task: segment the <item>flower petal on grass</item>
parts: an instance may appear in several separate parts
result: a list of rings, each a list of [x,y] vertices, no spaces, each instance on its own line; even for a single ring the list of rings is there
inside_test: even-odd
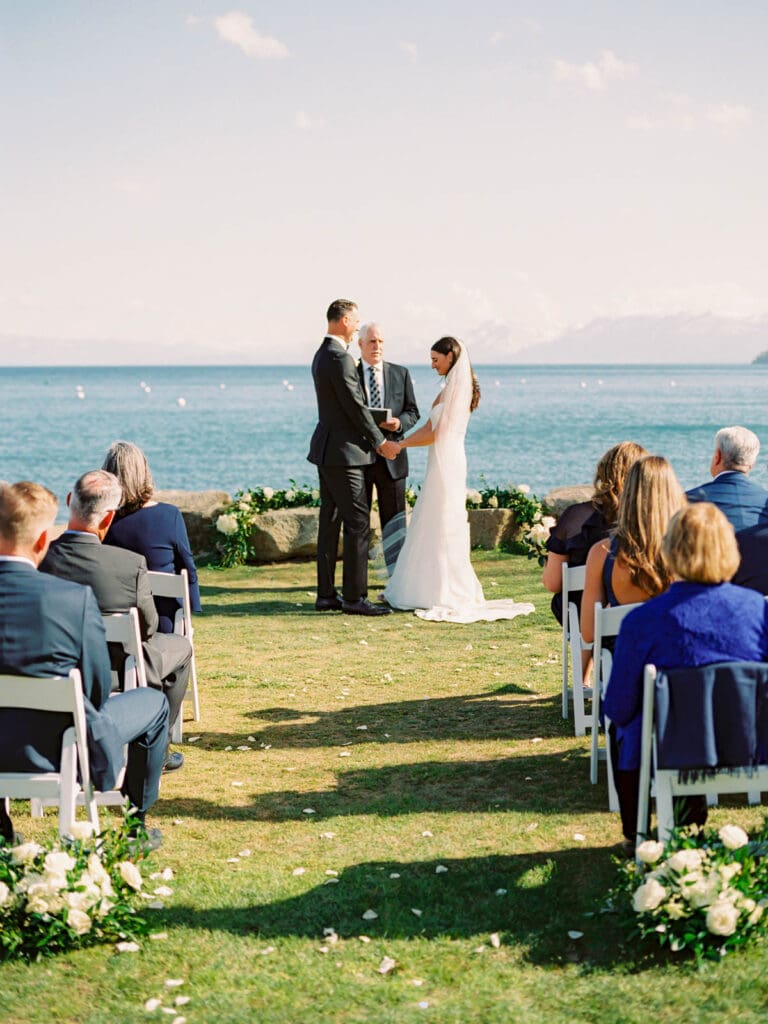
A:
[[[499,933],[492,933],[490,936],[490,942],[492,947],[496,949],[500,948],[501,944]]]
[[[396,968],[397,964],[395,959],[388,956],[384,956],[381,961],[379,966],[377,969],[378,973],[385,975],[390,974]]]
[[[256,737],[252,735],[248,735],[247,739],[249,743],[252,743],[256,742]]]
[[[234,857],[227,858],[226,862],[235,864],[240,862],[240,857],[238,856],[232,856]]]
[[[164,885],[158,887],[154,889],[153,894],[157,896],[167,897],[173,895],[173,890],[169,887]]]
[[[359,941],[360,941],[365,944],[370,943],[371,940],[369,936],[365,935],[362,935],[358,936]]]
[[[577,842],[584,842],[586,838],[583,834],[577,832],[573,834],[573,840]]]
[[[231,782],[231,786],[238,788],[243,787],[244,784],[243,781],[236,780]]]
[[[508,890],[505,888],[500,888],[495,891],[495,895],[498,896],[503,896],[507,894]]]
[[[201,738],[200,734],[195,736],[189,736],[186,742],[189,743],[193,743],[198,742]]]
[[[156,933],[150,933],[149,936],[150,940],[156,941],[160,941],[165,940],[169,937],[167,932],[158,932]]]
[[[330,947],[325,945],[318,948],[318,952],[322,954],[326,954],[330,952]]]
[[[295,868],[292,872],[293,876],[300,876],[306,873],[306,868],[302,867],[297,867],[299,868]]]
[[[249,857],[251,854],[251,850],[248,848],[244,848],[244,849],[238,852],[238,857],[244,858],[245,857]]]
[[[161,1006],[161,1000],[153,997],[147,1000],[144,1005],[144,1010],[149,1013],[153,1012]]]
[[[336,837],[336,832],[327,831],[320,834],[320,837],[326,839],[332,839]],[[311,812],[314,813],[314,811]]]
[[[530,832],[536,830],[538,827],[538,822],[534,822],[526,826],[526,832]]]
[[[433,833],[429,830],[423,830],[421,834],[422,837],[433,837]]]
[[[475,947],[473,951],[474,953],[479,954],[480,954],[486,951],[487,947],[484,945],[480,945],[482,946]]]
[[[269,946],[259,951],[261,956],[265,956],[269,955],[275,951],[275,947]]]
[[[310,807],[309,807],[302,810],[302,813],[308,815],[312,815],[316,813],[315,809]]]
[[[539,743],[543,741],[541,737],[535,737],[531,739],[532,744],[533,743]]]
[[[170,978],[165,980],[164,986],[170,989],[180,987],[185,984],[185,980],[176,978]]]
[[[349,757],[351,756],[351,752],[349,751],[342,751],[337,755],[340,757]]]
[[[121,941],[116,944],[116,950],[120,953],[134,953],[139,951],[140,947],[136,942],[130,941]]]
[[[187,995],[179,995],[174,1000],[174,1005],[177,1006],[187,1005],[191,1001],[191,997]]]
[[[398,879],[401,877],[400,873],[396,872],[391,872],[389,876],[390,879]]]
[[[416,908],[411,908],[411,913],[420,918],[424,912],[420,909]]]
[[[363,639],[359,641],[359,645],[364,646],[368,646],[368,642],[365,640]]]
[[[363,725],[359,725],[355,728],[359,731],[366,731],[368,730],[368,726],[364,724]]]
[[[174,820],[173,818],[173,825],[177,825],[176,826],[184,824],[184,820],[179,818],[175,818]]]
[[[447,873],[449,869],[441,864],[436,866],[435,870],[435,874]]]
[[[156,910],[160,910],[164,909],[165,905],[162,900],[157,899],[153,900],[147,904],[148,909]]]
[[[362,920],[374,920],[378,918],[378,913],[372,909],[367,909],[362,915]]]
[[[238,745],[236,749],[239,751],[247,751],[251,749],[253,749],[248,745]]]
[[[580,931],[576,930],[569,930],[567,934],[571,940],[577,940],[582,938],[584,933]]]

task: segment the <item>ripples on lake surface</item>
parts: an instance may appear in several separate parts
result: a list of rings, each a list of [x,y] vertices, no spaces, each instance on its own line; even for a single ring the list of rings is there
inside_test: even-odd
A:
[[[306,460],[309,438],[316,422],[315,400],[309,367],[172,367],[0,368],[0,479],[38,479],[63,498],[80,472],[99,466],[109,443],[117,437],[136,441],[147,453],[158,488],[235,490],[254,485],[288,486],[290,479],[314,484],[317,472]],[[526,483],[540,496],[556,485],[591,481],[598,456],[617,441],[632,439],[671,460],[685,488],[707,480],[714,432],[721,426],[738,423],[752,428],[768,446],[768,412],[765,400],[768,366],[477,366],[483,400],[471,420],[467,438],[469,485]],[[426,366],[411,368],[418,404],[425,417],[438,390],[438,377]],[[423,448],[410,453],[412,483],[423,479],[427,453]],[[765,450],[752,478],[768,485]]]

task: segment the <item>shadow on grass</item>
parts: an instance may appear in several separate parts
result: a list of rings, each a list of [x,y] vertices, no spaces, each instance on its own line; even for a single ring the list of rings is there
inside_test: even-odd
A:
[[[503,946],[521,946],[529,962],[543,964],[586,961],[607,965],[636,959],[636,951],[624,949],[615,916],[595,912],[615,878],[616,869],[606,848],[581,848],[573,850],[525,854],[406,862],[393,860],[364,863],[343,870],[334,884],[324,882],[298,896],[245,907],[217,907],[206,909],[178,906],[163,911],[164,924],[248,934],[265,941],[283,937],[304,937],[316,940],[319,947],[329,942],[322,929],[333,928],[342,942],[332,950],[342,956],[345,940],[358,944],[362,933],[373,939],[473,940],[486,946],[483,952],[471,955],[495,956],[488,937],[497,931]],[[371,908],[379,915],[375,920],[364,920],[362,915]],[[583,939],[569,939],[568,931],[583,932]],[[435,873],[439,865],[448,871]]]
[[[330,711],[304,711],[299,708],[280,706],[248,712],[247,717],[273,723],[287,723],[311,717],[313,721],[262,727],[257,740],[277,748],[304,748],[320,746],[382,742],[408,743],[427,740],[520,739],[551,736],[554,722],[560,723],[558,734],[568,733],[568,723],[553,715],[553,707],[560,704],[560,695],[533,696],[529,688],[511,682],[494,691],[450,697],[428,697],[406,701],[345,707]],[[517,694],[524,695],[524,699],[498,699]]]
[[[567,750],[538,756],[499,758],[480,761],[423,762],[350,770],[340,769],[334,789],[309,792],[304,788],[251,794],[252,802],[246,806],[227,806],[196,798],[173,798],[157,808],[171,817],[189,815],[200,818],[275,821],[303,820],[310,816],[314,821],[341,816],[375,815],[386,817],[425,812],[440,813],[471,812],[479,813],[515,811],[534,814],[593,813],[606,809],[603,787],[587,785],[587,756],[582,750]],[[302,812],[309,806],[315,813],[308,817]],[[247,778],[247,769],[240,768],[239,778]]]

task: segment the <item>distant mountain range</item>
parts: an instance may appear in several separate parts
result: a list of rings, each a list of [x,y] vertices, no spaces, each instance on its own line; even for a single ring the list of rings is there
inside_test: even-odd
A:
[[[679,314],[662,317],[648,315],[597,319],[580,328],[570,329],[550,341],[526,347],[509,354],[509,362],[521,363],[750,363],[768,347],[768,318],[740,319],[706,315],[694,316]],[[475,362],[492,362],[491,353],[484,351],[480,359],[473,345],[472,357]]]

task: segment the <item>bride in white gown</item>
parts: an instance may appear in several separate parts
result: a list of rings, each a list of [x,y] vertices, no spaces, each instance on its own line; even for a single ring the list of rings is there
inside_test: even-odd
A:
[[[470,538],[466,504],[466,459],[464,443],[469,417],[479,400],[479,390],[465,349],[455,338],[445,337],[436,342],[431,351],[432,366],[444,380],[444,386],[434,402],[428,422],[400,442],[403,448],[430,445],[426,475],[410,520],[394,571],[383,594],[384,599],[395,609],[415,609],[417,615],[429,620],[467,623],[482,620],[508,619],[534,611],[533,604],[502,600],[486,601],[470,561]]]

